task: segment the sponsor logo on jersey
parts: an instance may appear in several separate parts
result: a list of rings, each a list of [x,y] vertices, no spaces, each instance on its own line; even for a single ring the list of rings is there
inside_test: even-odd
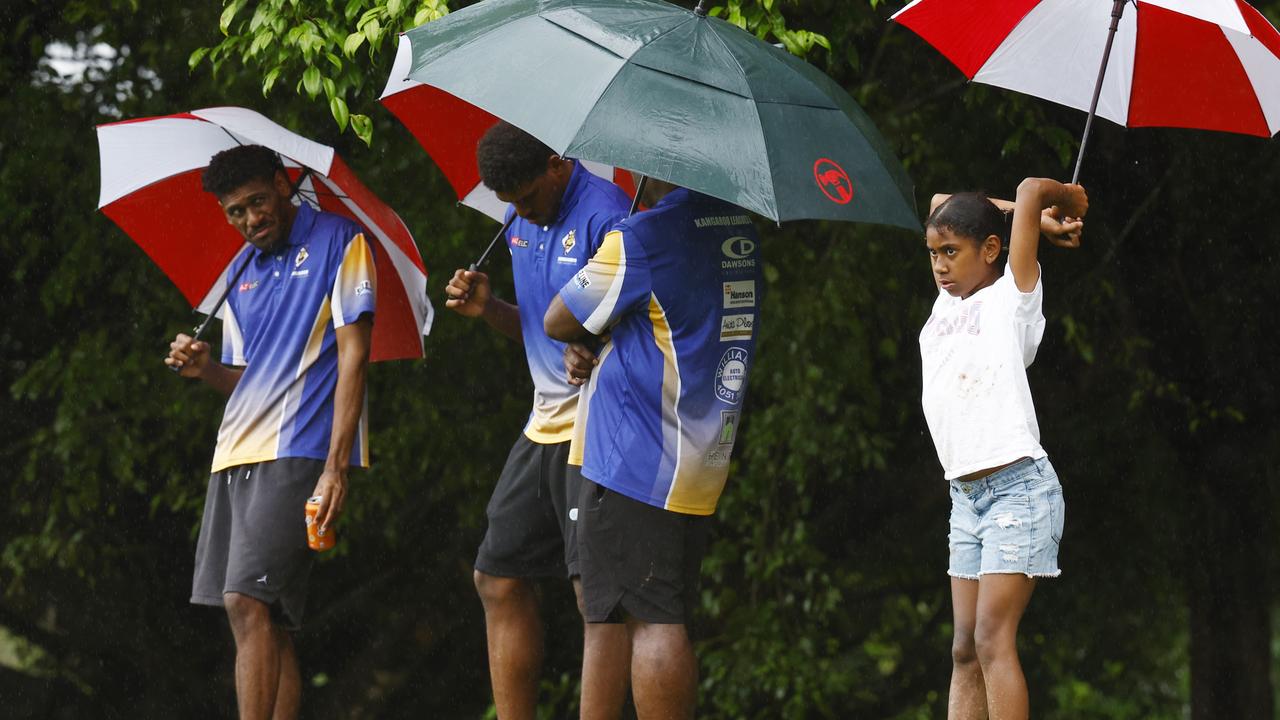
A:
[[[259,286],[260,282],[259,280],[254,280],[252,281],[248,281],[240,284],[238,290],[241,293],[253,290]]]
[[[717,366],[715,384],[715,391],[717,399],[730,404],[737,404],[741,398],[746,380],[748,354],[745,348],[738,347],[731,347],[725,351]]]
[[[576,244],[576,239],[575,230],[571,229],[561,240],[561,244],[565,254],[568,254]]]
[[[735,410],[733,411],[721,411],[722,420],[722,424],[718,439],[718,445],[723,446],[732,446],[735,440],[740,416],[740,411]]]
[[[590,286],[591,282],[586,269],[584,268],[574,275],[573,284],[580,290],[584,290]]]
[[[373,287],[370,281],[365,280],[355,287],[355,295],[360,296],[368,294],[373,292]]]
[[[711,468],[723,468],[729,465],[732,447],[716,447],[705,454],[703,463],[704,467]]]
[[[721,320],[720,338],[721,342],[750,339],[752,337],[755,318],[755,314],[737,314],[724,316]]]
[[[558,256],[557,259],[557,263],[577,266],[579,262],[578,258],[573,257],[569,256]]]
[[[516,248],[528,248],[530,242],[518,236],[512,236],[510,239],[510,243],[511,247]]]
[[[756,303],[755,280],[725,282],[723,286],[724,297],[723,308],[728,309],[733,308],[754,307]]]
[[[755,249],[757,243],[749,238],[736,236],[723,241],[721,249],[724,256],[721,263],[722,269],[731,270],[755,268],[756,260],[751,256]]]
[[[307,277],[309,274],[309,268],[303,268],[305,269],[295,270],[291,272],[291,277]]]
[[[309,256],[309,254],[306,246],[303,246],[298,252],[294,259],[295,268],[300,267],[306,260]]]

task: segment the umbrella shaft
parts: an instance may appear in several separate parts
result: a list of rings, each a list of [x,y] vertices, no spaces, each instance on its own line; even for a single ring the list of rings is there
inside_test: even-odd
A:
[[[639,183],[637,184],[634,198],[628,214],[630,216],[635,214],[641,201],[641,197],[648,180],[648,176],[641,174]]]
[[[471,264],[469,271],[476,271],[485,261],[499,239],[503,237],[517,216],[514,210],[511,215],[506,221],[477,261]]]
[[[1075,184],[1078,182],[1086,147],[1102,89],[1106,71],[1114,39],[1126,0],[1114,0],[1110,27],[1090,107],[1071,183]]]

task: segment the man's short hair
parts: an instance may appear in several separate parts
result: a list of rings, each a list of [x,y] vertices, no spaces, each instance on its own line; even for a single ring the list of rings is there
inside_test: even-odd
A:
[[[485,133],[477,146],[477,162],[482,181],[489,189],[497,193],[512,193],[523,187],[547,171],[547,159],[556,153],[533,136],[505,121],[500,121]]]
[[[274,180],[276,172],[284,170],[283,162],[275,152],[261,145],[245,145],[221,151],[213,155],[202,175],[202,188],[220,198],[236,190],[245,184],[254,180],[263,180],[269,183]]]

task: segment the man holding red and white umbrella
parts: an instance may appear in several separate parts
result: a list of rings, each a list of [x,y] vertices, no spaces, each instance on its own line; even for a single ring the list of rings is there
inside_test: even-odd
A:
[[[343,510],[349,466],[368,466],[367,429],[365,423],[365,376],[370,352],[377,281],[371,246],[360,226],[345,217],[291,204],[294,189],[277,154],[264,146],[246,145],[216,153],[201,176],[204,189],[215,196],[227,220],[251,245],[232,261],[238,272],[225,304],[221,364],[210,359],[210,344],[179,334],[165,363],[229,396],[218,437],[198,544],[191,602],[225,607],[237,646],[236,685],[241,718],[296,718],[301,682],[290,632],[300,628],[313,556],[300,523],[308,497],[319,497],[319,533],[324,535]]]

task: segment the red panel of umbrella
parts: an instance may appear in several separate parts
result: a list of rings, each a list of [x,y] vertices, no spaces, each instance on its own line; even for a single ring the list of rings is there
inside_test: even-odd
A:
[[[102,182],[99,208],[118,225],[154,260],[195,308],[213,314],[228,282],[229,264],[246,242],[227,222],[215,199],[201,188],[200,175],[214,153],[240,145],[259,144],[277,151],[297,188],[294,203],[307,202],[315,208],[343,215],[362,225],[374,244],[379,281],[377,285],[377,316],[370,355],[373,361],[422,357],[422,336],[429,330],[434,311],[426,295],[427,272],[413,238],[399,216],[358,180],[332,148],[294,134],[254,111],[232,106],[106,124],[98,127]]]

